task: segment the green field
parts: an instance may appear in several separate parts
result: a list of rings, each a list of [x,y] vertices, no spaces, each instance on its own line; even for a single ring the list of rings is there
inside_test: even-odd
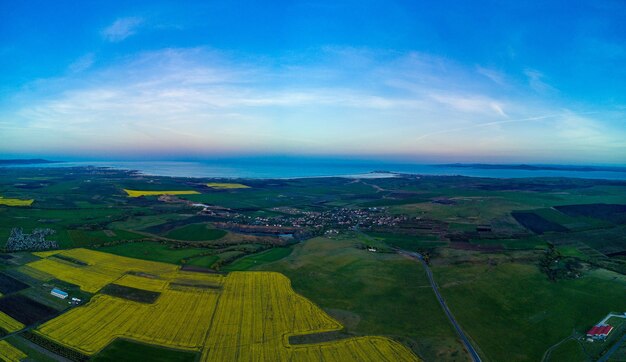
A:
[[[213,228],[207,224],[191,224],[173,230],[164,235],[166,237],[172,239],[180,240],[193,241],[205,241],[216,240],[221,238],[227,234],[225,231]]]
[[[354,248],[355,240],[351,238],[332,239],[315,238],[296,246],[290,255],[276,262],[262,265],[253,269],[278,271],[289,277],[295,290],[314,301],[346,326],[346,332],[356,334],[372,334],[393,336],[404,342],[418,354],[427,360],[465,360],[460,343],[437,302],[421,265],[414,261],[395,254],[378,254]]]
[[[269,250],[256,254],[237,259],[234,263],[230,264],[220,270],[227,271],[240,271],[247,270],[256,266],[259,266],[263,264],[279,260],[286,257],[291,254],[293,249],[285,247],[286,248],[273,248]]]
[[[188,258],[198,255],[206,251],[204,249],[196,248],[192,248],[172,249],[170,245],[156,242],[134,242],[132,243],[122,244],[98,248],[96,250],[133,258],[163,262],[175,264],[180,264],[181,259]]]
[[[215,262],[219,260],[219,256],[213,255],[208,255],[204,256],[201,256],[192,258],[189,262],[186,263],[186,265],[198,266],[200,267],[207,268],[211,268]]]
[[[583,350],[580,342],[573,339],[569,339],[561,344],[556,348],[552,352],[547,360],[556,362],[561,361],[583,361],[587,360],[587,357]]]
[[[416,251],[426,249],[430,249],[444,246],[448,243],[437,239],[436,237],[428,235],[422,236],[404,235],[388,233],[370,232],[366,235],[368,235],[384,242],[391,246],[400,248],[405,250]]]
[[[123,339],[117,339],[99,353],[91,360],[103,362],[108,361],[124,361],[131,362],[138,361],[173,362],[195,362],[198,358],[198,353],[170,349],[153,345],[149,345]]]
[[[624,294],[626,280],[617,274],[605,271],[593,271],[579,279],[550,282],[535,265],[516,262],[508,262],[504,259],[490,262],[481,257],[476,260],[455,264],[434,264],[433,271],[436,279],[448,304],[464,329],[478,345],[488,360],[495,361],[505,360],[516,361],[539,360],[548,348],[577,331],[583,333],[610,311],[626,309]]]
[[[609,312],[626,312],[624,293],[626,286],[626,181],[615,181],[555,178],[529,179],[501,179],[429,176],[404,176],[376,179],[319,178],[279,180],[236,180],[143,176],[122,171],[81,168],[72,169],[0,168],[0,195],[9,199],[36,200],[30,207],[0,206],[0,247],[4,247],[13,228],[22,228],[25,235],[41,227],[56,232],[48,238],[58,242],[60,248],[84,247],[130,257],[193,267],[210,268],[223,273],[244,270],[276,270],[288,276],[297,291],[312,300],[347,327],[337,335],[385,335],[400,341],[428,361],[463,361],[469,359],[435,298],[421,264],[397,254],[394,248],[423,252],[429,257],[436,280],[452,311],[486,361],[539,361],[549,347],[564,341],[552,350],[550,361],[584,361],[583,352],[595,359],[612,343],[580,344],[569,336],[578,336]],[[16,293],[63,311],[68,303],[49,294],[51,284],[89,301],[91,295],[70,284],[19,266],[39,258],[24,251],[0,260],[0,270],[32,286]],[[143,357],[187,360],[195,355],[119,340],[100,354],[99,359],[139,359]],[[560,255],[553,263],[577,262],[581,265],[580,277],[552,281],[537,267],[551,244]],[[122,190],[175,191],[195,190],[198,194],[164,197],[130,197]],[[521,213],[535,215],[535,225],[543,220],[555,228],[531,230],[534,223],[514,218]],[[250,186],[219,190],[207,186],[227,183]],[[37,360],[36,348],[26,351]],[[20,338],[17,347],[29,349]],[[293,234],[293,239],[281,238],[280,234]],[[205,203],[201,208],[189,201]]]

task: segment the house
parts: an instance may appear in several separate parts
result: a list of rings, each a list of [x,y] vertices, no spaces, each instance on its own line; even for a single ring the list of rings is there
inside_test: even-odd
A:
[[[61,299],[65,299],[68,297],[68,293],[56,288],[53,288],[50,293],[52,295]]]
[[[593,327],[588,331],[586,335],[590,338],[596,340],[604,340],[610,333],[613,329],[613,327],[609,325],[605,324],[597,325]]]

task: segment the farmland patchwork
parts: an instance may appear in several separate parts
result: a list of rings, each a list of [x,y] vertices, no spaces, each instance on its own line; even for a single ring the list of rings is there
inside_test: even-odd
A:
[[[30,263],[29,267],[46,272],[64,281],[76,284],[86,291],[96,293],[106,286],[118,286],[115,291],[144,290],[158,296],[157,300],[140,301],[101,293],[94,296],[88,304],[74,309],[40,326],[36,332],[65,346],[92,356],[120,337],[174,348],[201,352],[203,361],[257,360],[262,361],[290,360],[307,361],[319,360],[334,361],[356,360],[361,361],[416,361],[417,357],[401,344],[384,337],[359,337],[315,344],[290,345],[289,336],[335,331],[344,327],[307,299],[295,293],[286,277],[275,272],[233,272],[227,275],[185,272],[172,265],[132,259],[84,249],[72,249]]]

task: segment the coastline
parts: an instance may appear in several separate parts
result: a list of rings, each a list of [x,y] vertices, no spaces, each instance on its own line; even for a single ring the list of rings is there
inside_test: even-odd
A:
[[[459,164],[445,165],[378,163],[362,163],[302,162],[275,163],[269,162],[226,162],[155,161],[137,162],[133,161],[117,162],[93,161],[82,161],[80,162],[59,162],[39,164],[24,164],[0,165],[0,168],[37,168],[86,167],[107,168],[119,170],[133,171],[140,175],[169,177],[230,179],[280,179],[325,178],[336,177],[361,179],[406,176],[457,176],[510,179],[537,178],[570,178],[616,180],[626,181],[626,172],[619,170],[602,169],[598,168],[579,170],[574,170],[570,167],[534,167],[530,169],[503,165],[495,165],[488,167],[473,167]]]

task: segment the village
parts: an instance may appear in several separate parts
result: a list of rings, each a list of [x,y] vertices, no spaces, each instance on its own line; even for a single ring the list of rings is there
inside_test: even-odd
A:
[[[292,209],[277,216],[252,216],[221,208],[205,207],[199,214],[209,216],[216,227],[234,231],[261,234],[268,234],[297,237],[302,236],[320,235],[329,230],[368,229],[375,227],[395,227],[401,223],[406,222],[409,218],[404,215],[394,215],[387,213],[385,208],[379,207],[373,207],[360,209],[346,208],[335,208],[324,211],[304,211]]]

